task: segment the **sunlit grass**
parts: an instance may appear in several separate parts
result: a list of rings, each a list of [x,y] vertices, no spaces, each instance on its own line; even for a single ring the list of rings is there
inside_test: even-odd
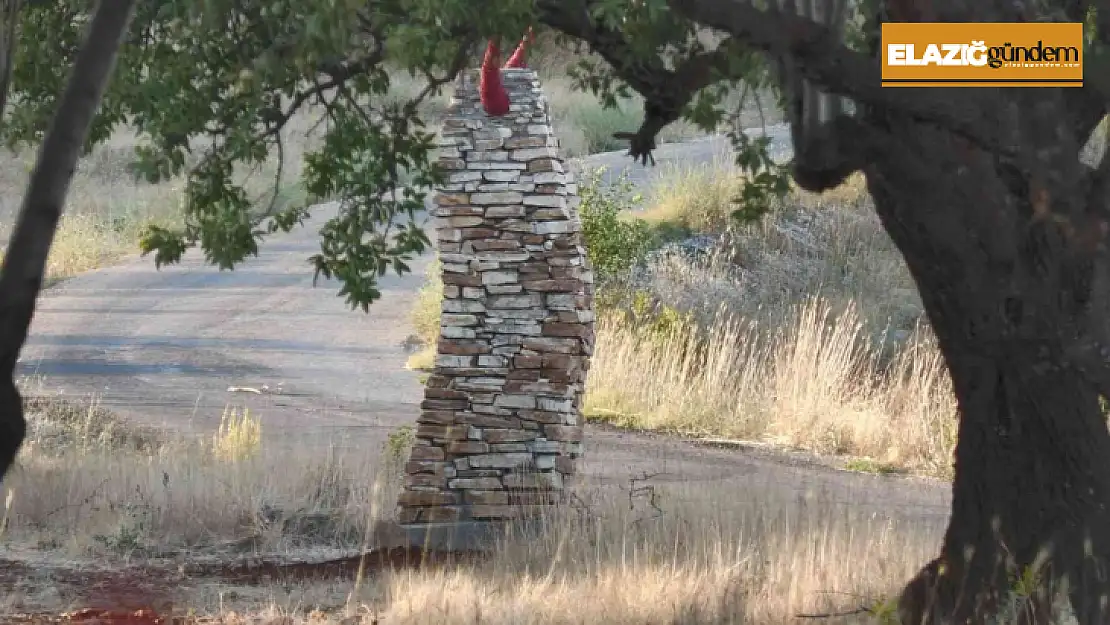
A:
[[[857,510],[851,501],[836,501],[820,491],[801,499],[767,484],[750,484],[739,494],[712,482],[652,483],[638,496],[616,487],[576,487],[576,505],[548,512],[538,533],[510,532],[486,559],[446,570],[396,572],[369,576],[355,589],[349,579],[245,585],[199,576],[172,588],[176,606],[222,624],[286,616],[299,622],[423,623],[515,625],[595,622],[641,624],[783,623],[804,612],[817,613],[880,604],[895,595],[901,584],[935,552],[944,519],[921,516],[917,510]],[[193,444],[169,434],[154,447],[133,445],[141,436],[100,437],[109,414],[45,402],[32,415],[34,444],[23,451],[19,467],[6,484],[14,493],[5,539],[7,558],[29,557],[38,568],[142,565],[159,553],[176,553],[178,558],[236,558],[237,549],[310,561],[360,548],[366,535],[374,543],[389,533],[378,522],[389,520],[399,478],[386,450],[333,451],[261,443],[251,455],[229,463],[206,444]],[[0,613],[67,609],[65,574],[47,588],[23,584],[0,600]],[[81,418],[96,420],[68,437],[89,436],[83,445],[57,445],[58,437],[42,438],[52,427],[76,427]],[[223,428],[220,438],[240,440]]]

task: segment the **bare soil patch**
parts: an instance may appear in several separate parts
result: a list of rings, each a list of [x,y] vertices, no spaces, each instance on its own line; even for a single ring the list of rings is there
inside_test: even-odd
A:
[[[198,563],[178,562],[145,563],[107,568],[91,568],[86,565],[41,567],[13,560],[0,559],[0,586],[34,591],[37,584],[51,585],[69,603],[82,607],[64,612],[33,611],[0,615],[0,623],[78,623],[84,625],[155,625],[203,622],[180,608],[183,593],[193,586],[203,583],[229,584],[238,587],[326,580],[350,582],[360,575],[373,579],[387,572],[414,571],[432,572],[467,563],[476,563],[484,554],[477,551],[435,551],[412,547],[384,547],[369,550],[361,554],[315,561],[297,561],[264,558],[252,560]]]

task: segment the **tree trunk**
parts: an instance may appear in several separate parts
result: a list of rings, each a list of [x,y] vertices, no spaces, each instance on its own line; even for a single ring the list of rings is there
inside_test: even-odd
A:
[[[134,8],[135,0],[100,0],[50,128],[39,153],[0,272],[0,481],[12,465],[25,436],[26,427],[21,398],[13,377],[19,353],[26,339],[43,281],[50,248],[61,217],[67,191],[94,116],[98,108]]]
[[[951,520],[939,557],[905,588],[900,606],[904,623],[992,623],[1012,590],[1030,591],[1036,601],[1022,619],[1045,618],[1055,593],[1066,589],[1081,625],[1110,624],[1110,517],[1110,436],[1099,399],[1110,391],[1110,159],[1093,169],[1080,163],[1080,149],[1109,110],[1104,51],[1110,42],[1105,2],[969,2],[962,0],[903,0],[872,3],[863,30],[867,53],[843,46],[838,20],[815,24],[813,3],[761,3],[714,0],[667,0],[673,11],[767,54],[778,68],[792,129],[794,182],[816,193],[838,185],[852,172],[863,170],[879,216],[914,277],[952,379],[960,413]],[[1080,88],[893,89],[881,87],[881,23],[1084,21],[1095,7],[1099,26],[1084,58],[1086,87]],[[671,80],[666,98],[637,76],[643,71],[617,53],[605,57],[651,107],[687,95],[680,83]],[[820,92],[851,98],[856,114],[826,118]],[[577,37],[586,29],[555,19],[548,22]],[[824,2],[835,9],[824,13],[838,15],[843,2]]]
[[[956,477],[953,487],[952,515],[940,557],[917,583],[935,582],[933,602],[955,622],[981,622],[1005,605],[1023,578],[1043,582],[1037,590],[1050,594],[1065,575],[1070,583],[1095,584],[1072,595],[1082,604],[1105,590],[1105,578],[1090,578],[1095,563],[1105,564],[1106,501],[1110,490],[1110,440],[1096,394],[1065,369],[1036,373],[1042,361],[1032,346],[1016,344],[1007,356],[990,358],[975,349],[965,335],[963,351],[947,356],[962,414],[956,456]],[[1101,612],[1096,612],[1079,622],[1107,623],[1106,614]],[[1095,560],[1085,557],[1085,542],[1091,540]],[[935,617],[923,622],[947,622]],[[943,565],[944,575],[935,577]],[[1078,614],[1084,606],[1074,606]]]
[[[1053,594],[1067,588],[1080,624],[1110,623],[1106,606],[1110,488],[1110,437],[1097,388],[1067,357],[1072,346],[1091,337],[1090,315],[1108,312],[1097,292],[1107,289],[1101,261],[1077,243],[1077,232],[1046,215],[1084,200],[1083,186],[1060,184],[1065,175],[1049,172],[1042,183],[1012,172],[1011,166],[947,133],[906,121],[891,129],[901,142],[864,169],[878,214],[908,263],[950,373],[960,412],[951,518],[940,555],[905,588],[900,607],[903,623],[984,623],[1005,608],[1013,593],[1033,584],[1038,590],[1024,619],[1045,619]]]

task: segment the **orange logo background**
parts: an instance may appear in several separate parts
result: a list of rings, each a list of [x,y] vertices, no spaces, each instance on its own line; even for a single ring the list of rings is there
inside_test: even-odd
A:
[[[1083,72],[1082,60],[1084,36],[1083,23],[882,23],[882,86],[961,86],[1082,86]]]

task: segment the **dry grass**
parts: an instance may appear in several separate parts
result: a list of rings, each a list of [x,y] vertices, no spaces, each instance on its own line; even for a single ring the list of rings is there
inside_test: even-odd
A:
[[[631,508],[617,496],[592,498],[586,510],[553,515],[545,531],[530,540],[507,539],[486,563],[438,573],[398,573],[371,582],[355,595],[366,615],[376,614],[383,623],[424,624],[654,624],[781,623],[793,621],[795,615],[883,605],[934,549],[940,527],[934,523],[861,514],[829,502],[787,502],[770,498],[757,487],[748,498],[720,497],[721,493],[687,487],[660,490],[662,514]],[[282,599],[285,605],[304,602],[301,592]],[[325,599],[328,590],[318,591],[312,599]],[[333,596],[335,609],[342,597]]]
[[[668,224],[697,232],[723,232],[730,227],[731,213],[735,208],[732,201],[739,193],[743,185],[743,179],[736,168],[729,153],[718,153],[710,164],[696,166],[669,164],[663,171],[660,183],[654,186],[651,194],[642,210],[627,214],[629,218],[637,218],[654,225]]]
[[[126,166],[131,153],[132,139],[122,135],[98,148],[81,162],[70,189],[66,211],[56,237],[48,263],[49,279],[65,278],[112,262],[127,254],[137,251],[136,241],[140,231],[146,223],[173,223],[179,213],[181,197],[181,180],[176,180],[157,185],[135,182],[128,173]],[[0,237],[6,238],[17,210],[35,155],[31,149],[15,153],[3,149],[0,153],[0,213]]]
[[[652,221],[675,223],[715,236],[715,242],[699,258],[677,253],[654,257],[634,281],[634,286],[668,307],[694,313],[702,331],[675,335],[662,342],[642,341],[636,330],[611,319],[601,323],[587,400],[594,414],[632,426],[765,440],[818,452],[862,456],[871,464],[946,476],[950,471],[956,412],[947,372],[924,318],[919,296],[899,253],[878,222],[860,176],[821,196],[796,191],[785,205],[753,226],[726,225],[730,200],[741,181],[725,162],[703,169],[675,169],[642,215]]]
[[[182,585],[178,604],[227,623],[289,615],[305,621],[339,622],[351,606],[364,622],[413,623],[553,624],[558,623],[783,623],[797,613],[881,605],[935,551],[944,520],[909,510],[861,511],[822,492],[799,498],[770,486],[747,486],[742,497],[723,493],[710,483],[649,484],[655,500],[615,487],[577,489],[579,504],[552,513],[537,535],[509,535],[486,561],[438,572],[397,572],[368,579],[358,589],[345,581],[236,587],[214,579],[194,579]],[[127,435],[104,436],[127,426],[100,410],[43,400],[34,411],[32,443],[20,456],[20,467],[5,486],[15,492],[5,539],[7,557],[26,557],[41,567],[87,563],[115,566],[170,555],[191,559],[247,552],[322,557],[358,548],[370,524],[389,515],[395,495],[397,459],[368,460],[376,453],[317,452],[267,443],[232,458],[217,452],[222,444],[237,446],[245,439],[224,432],[215,442],[178,440],[166,433],[143,431]],[[26,579],[0,606],[3,611],[69,608],[49,577]]]
[[[30,436],[19,457],[16,468],[3,485],[14,493],[6,542],[65,558],[106,558],[108,562],[184,552],[228,555],[229,550],[256,549],[272,553],[305,546],[347,548],[359,545],[368,516],[371,490],[382,471],[396,473],[396,460],[387,453],[352,453],[324,448],[298,454],[296,447],[261,442],[261,424],[246,413],[228,412],[219,430],[209,438],[191,439],[161,430],[134,430],[95,406],[79,406],[48,397],[32,404]]]
[[[212,449],[215,456],[225,461],[237,462],[257,456],[261,447],[261,421],[256,417],[252,417],[246,408],[241,413],[238,409],[227,407],[222,417],[216,433],[213,438]]]
[[[655,258],[636,279],[636,287],[647,291],[666,304],[695,312],[708,323],[722,304],[733,314],[763,325],[777,326],[795,304],[817,295],[831,302],[837,315],[854,305],[864,326],[865,337],[878,344],[903,343],[924,316],[918,292],[900,254],[876,217],[860,175],[852,178],[842,186],[819,196],[796,190],[783,205],[757,224],[739,227],[729,223],[731,200],[744,182],[726,160],[720,159],[706,167],[675,167],[668,171],[644,210],[629,214],[656,224],[667,223],[686,227],[694,232],[708,233],[716,240],[700,259],[676,254]]]
[[[442,265],[437,257],[427,265],[425,281],[420,290],[412,310],[411,320],[415,335],[421,345],[420,349],[411,355],[405,364],[411,370],[431,370],[434,366],[435,352],[440,332],[440,316],[443,297],[443,285],[440,275]]]
[[[52,246],[47,269],[47,281],[55,281],[107,265],[138,252],[138,237],[148,224],[172,226],[181,224],[184,195],[184,177],[178,177],[152,184],[137,180],[130,171],[138,138],[126,132],[120,132],[81,161],[71,185],[63,218]],[[34,150],[26,149],[18,152],[0,150],[0,239],[1,257],[35,157]],[[317,137],[308,133],[316,118],[316,112],[308,111],[293,120],[286,132],[286,163],[277,201],[279,205],[302,201],[305,195],[296,182],[301,170],[303,153],[315,144]],[[267,205],[271,199],[277,160],[273,159],[256,170],[239,172],[240,178],[260,205]]]
[[[597,329],[597,347],[588,381],[586,405],[589,416],[629,427],[764,441],[819,453],[855,456],[850,467],[906,470],[947,477],[955,441],[956,410],[946,370],[929,328],[923,325],[921,302],[900,256],[874,214],[859,177],[821,196],[799,193],[759,224],[739,228],[728,223],[732,197],[743,182],[723,157],[707,168],[671,167],[643,210],[626,216],[679,226],[717,238],[700,258],[682,254],[655,255],[635,278],[631,287],[669,309],[692,312],[699,326],[654,339],[616,314],[602,314]],[[412,314],[426,348],[409,362],[412,368],[430,366],[438,330],[440,282],[434,268]]]
[[[824,454],[864,456],[888,465],[935,475],[948,475],[955,438],[955,405],[944,365],[928,334],[917,333],[885,364],[861,334],[858,316],[852,308],[835,317],[826,301],[814,298],[787,314],[788,322],[771,335],[722,312],[705,330],[680,328],[659,339],[646,339],[634,327],[613,317],[601,317],[597,332],[597,346],[588,381],[586,411],[589,416],[632,427],[772,442]]]

